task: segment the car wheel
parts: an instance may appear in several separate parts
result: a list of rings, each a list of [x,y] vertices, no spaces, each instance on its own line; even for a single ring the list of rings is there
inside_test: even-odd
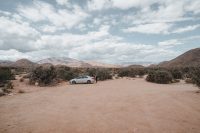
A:
[[[76,82],[74,81],[72,81],[72,84],[76,84]]]
[[[87,84],[91,84],[91,81],[89,80],[88,79]]]

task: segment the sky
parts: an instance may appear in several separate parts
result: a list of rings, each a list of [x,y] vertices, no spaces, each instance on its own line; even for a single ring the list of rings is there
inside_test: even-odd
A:
[[[152,62],[157,63],[163,61],[172,59],[181,54],[191,49],[200,47],[200,0],[114,0],[28,0],[1,0],[0,7],[0,60],[7,60],[14,61],[22,58],[26,58],[34,61],[38,61],[46,58],[55,57],[67,57],[82,60],[89,60],[115,64],[122,64],[138,62]]]

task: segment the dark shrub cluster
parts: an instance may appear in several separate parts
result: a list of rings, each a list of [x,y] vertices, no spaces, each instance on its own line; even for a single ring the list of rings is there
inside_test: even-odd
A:
[[[5,93],[10,93],[12,91],[10,90],[14,88],[14,87],[12,82],[10,81],[9,81],[4,85],[3,90]]]
[[[198,68],[193,69],[192,74],[192,80],[194,84],[196,84],[200,89],[200,67],[196,67]]]
[[[121,77],[136,77],[136,71],[132,70],[134,69],[128,68],[121,68],[118,73],[118,76]]]
[[[77,77],[79,75],[79,71],[78,73],[76,69],[74,69],[64,66],[60,66],[62,67],[57,67],[56,69],[57,77],[60,79],[64,80],[68,80],[68,81],[73,78]]]
[[[14,86],[13,85],[11,81],[9,81],[14,79],[14,76],[10,68],[4,67],[0,67],[0,87],[2,87],[2,89],[0,89],[0,96],[4,95],[11,92],[11,88],[12,90]]]
[[[122,68],[118,70],[118,76],[121,77],[137,77],[135,76],[143,77],[146,73],[146,72],[145,68]]]
[[[111,71],[107,70],[109,69],[105,69],[101,68],[103,69],[98,69],[97,71],[97,75],[96,75],[98,78],[98,80],[103,80],[112,79]]]
[[[112,79],[112,70],[107,68],[89,68],[85,71],[86,75],[93,76],[93,77],[96,76],[98,77],[98,80],[103,80]]]
[[[136,73],[136,75],[140,76],[138,77],[142,77],[146,74],[146,70],[143,68],[137,68],[139,69],[135,69]]]
[[[56,71],[54,67],[53,66],[47,67],[43,67],[41,66],[36,68],[31,72],[30,77],[30,84],[35,84],[37,82],[40,86],[44,86],[49,85],[56,83],[57,77]]]
[[[0,67],[0,84],[2,84],[8,81],[9,80],[13,80],[14,79],[14,75],[12,73],[10,68],[4,67]]]
[[[147,81],[151,82],[155,82],[155,71],[150,71],[148,74],[148,76],[146,78]]]
[[[170,71],[174,79],[182,79],[183,78],[183,74],[180,69],[176,68],[172,69]]]
[[[163,70],[155,70],[157,71],[153,71],[149,72],[148,76],[146,78],[147,81],[152,82],[163,84],[166,84],[171,83],[173,78],[172,77],[171,73],[167,71]]]
[[[97,69],[95,68],[89,68],[84,72],[90,76],[94,76],[93,77],[97,75]]]

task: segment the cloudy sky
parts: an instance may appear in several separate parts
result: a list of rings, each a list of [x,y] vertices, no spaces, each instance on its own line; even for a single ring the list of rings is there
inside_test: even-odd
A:
[[[27,58],[34,61],[50,57],[68,57],[83,60],[92,60],[109,63],[122,64],[126,62],[158,62],[171,59],[192,48],[200,47],[200,0],[28,0],[1,0],[0,9],[0,60],[10,60],[14,61],[21,58]]]

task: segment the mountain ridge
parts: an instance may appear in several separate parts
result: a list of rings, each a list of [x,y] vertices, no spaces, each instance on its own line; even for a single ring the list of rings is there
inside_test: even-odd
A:
[[[200,48],[197,48],[189,50],[182,54],[171,60],[162,62],[157,65],[159,67],[180,67],[195,66],[200,65]]]

